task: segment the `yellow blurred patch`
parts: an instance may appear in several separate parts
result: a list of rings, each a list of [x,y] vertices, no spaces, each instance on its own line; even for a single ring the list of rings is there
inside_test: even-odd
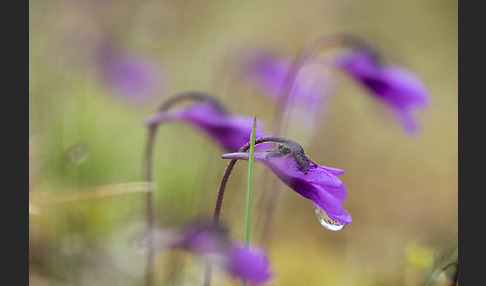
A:
[[[434,256],[434,252],[429,248],[424,247],[414,243],[407,246],[405,250],[406,261],[409,266],[420,269],[427,269],[433,261]]]

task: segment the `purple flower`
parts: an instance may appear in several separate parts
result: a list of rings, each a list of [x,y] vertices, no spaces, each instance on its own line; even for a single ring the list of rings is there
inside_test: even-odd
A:
[[[237,151],[239,148],[250,140],[251,131],[253,123],[253,118],[229,114],[213,101],[202,101],[186,107],[166,112],[160,112],[149,118],[145,122],[147,126],[150,126],[164,122],[171,121],[184,121],[191,124],[217,141],[228,151]],[[263,123],[259,120],[257,123],[256,137],[263,135],[262,129]]]
[[[236,243],[230,240],[226,229],[207,223],[200,223],[190,225],[178,230],[170,230],[158,233],[155,238],[156,249],[175,248],[182,248],[202,258],[211,260],[232,275],[246,280],[251,283],[263,283],[269,280],[272,276],[268,259],[265,251],[258,247],[254,246],[247,247]]]
[[[277,100],[281,95],[281,89],[290,65],[290,61],[285,59],[280,59],[268,52],[261,52],[259,53],[255,53],[249,56],[246,60],[246,75],[267,95],[273,99]]]
[[[287,77],[290,70],[291,60],[279,58],[268,52],[260,52],[250,55],[246,61],[246,76],[252,81],[267,95],[275,100],[283,100],[285,96],[289,96],[288,101],[289,112],[294,113],[299,113],[300,116],[304,116],[307,123],[314,121],[316,116],[323,112],[324,102],[333,89],[333,84],[329,67],[315,59],[308,59],[299,69],[295,76],[295,79],[288,79]],[[285,95],[284,84],[284,80],[294,80],[294,82],[289,95]]]
[[[417,125],[411,114],[413,108],[426,106],[429,101],[429,95],[427,89],[419,78],[413,73],[399,66],[385,66],[378,61],[373,51],[367,48],[357,48],[353,52],[337,57],[335,64],[352,77],[359,81],[381,100],[394,109],[402,124],[406,131],[413,134],[417,129]]]
[[[270,279],[272,276],[270,269],[269,261],[267,256],[263,249],[254,246],[249,248],[243,245],[233,245],[230,249],[228,255],[228,262],[226,266],[227,271],[238,277],[244,277],[249,283],[263,283]]]
[[[178,242],[181,247],[197,255],[205,255],[218,253],[222,255],[230,245],[230,241],[228,239],[228,235],[225,229],[208,223],[204,224],[194,224],[186,227],[180,230],[180,236]]]
[[[131,103],[142,104],[148,102],[165,89],[166,75],[160,66],[154,61],[138,55],[127,53],[115,48],[111,44],[106,44],[100,47],[98,64],[101,77],[110,89],[119,97]]]
[[[352,221],[350,214],[344,209],[341,204],[346,198],[346,189],[341,180],[335,176],[345,173],[339,169],[318,165],[306,156],[301,146],[297,143],[289,140],[275,149],[263,152],[255,152],[254,157],[255,161],[261,162],[267,166],[287,185],[300,195],[312,201],[313,201],[320,222],[327,228],[331,230],[339,230]],[[223,155],[222,158],[227,159],[237,159],[248,160],[250,154],[246,153],[229,153]]]

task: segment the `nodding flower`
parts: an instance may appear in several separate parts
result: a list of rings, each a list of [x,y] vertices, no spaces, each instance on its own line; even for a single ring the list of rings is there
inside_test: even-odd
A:
[[[350,76],[362,84],[373,94],[380,100],[392,108],[395,112],[401,122],[404,129],[411,134],[417,132],[417,125],[411,113],[414,108],[418,108],[425,107],[429,101],[429,95],[427,90],[420,78],[412,72],[402,67],[394,65],[386,65],[379,60],[376,52],[369,47],[363,45],[356,47],[349,52],[343,53],[336,57],[335,65],[343,70]]]
[[[290,60],[279,58],[275,55],[269,52],[263,51],[255,52],[244,58],[243,68],[244,76],[257,85],[264,93],[266,95],[275,100],[277,100],[282,96],[281,91],[286,75],[290,67]]]
[[[330,66],[316,60],[310,59],[306,61],[295,71],[294,78],[288,78],[291,73],[292,63],[291,59],[283,58],[277,56],[269,52],[263,51],[256,52],[247,57],[244,64],[246,77],[257,85],[264,93],[264,94],[277,101],[284,100],[288,97],[288,107],[291,112],[301,109],[306,110],[300,114],[306,115],[308,121],[313,122],[315,117],[323,112],[324,103],[334,87],[334,83],[332,79]],[[290,90],[286,90],[285,81],[293,81]]]
[[[127,52],[116,47],[111,43],[105,43],[100,48],[98,52],[98,67],[100,75],[103,81],[114,94],[125,101],[136,104],[143,104],[148,103],[152,100],[166,88],[167,79],[167,75],[163,68],[155,61],[145,56]]]
[[[350,214],[343,208],[341,203],[346,199],[346,189],[342,181],[336,175],[344,174],[344,170],[319,165],[307,157],[301,145],[289,139],[278,136],[269,136],[270,140],[266,140],[280,143],[278,147],[274,149],[261,152],[254,152],[254,160],[263,163],[273,171],[278,177],[284,183],[300,195],[312,201],[317,212],[320,223],[325,227],[331,230],[340,230],[352,221]],[[229,153],[222,155],[222,159],[231,159],[248,160],[249,153],[241,152],[236,153]],[[257,139],[256,142],[265,142]]]
[[[259,247],[252,245],[248,246],[235,242],[230,239],[227,229],[210,223],[202,223],[198,222],[181,228],[161,231],[154,235],[156,249],[183,249],[197,256],[202,259],[208,259],[231,275],[240,279],[244,279],[251,283],[258,284],[266,282],[272,278],[272,273],[267,255],[264,250]]]
[[[181,95],[193,95],[201,98],[196,102],[188,106],[172,110],[161,110],[151,117],[146,120],[145,124],[150,127],[169,121],[183,121],[189,123],[204,133],[210,136],[228,151],[236,151],[244,144],[249,141],[253,124],[253,118],[231,114],[213,97],[205,93],[193,92],[181,93]],[[262,130],[263,123],[259,121],[257,127],[256,134],[260,136],[264,134]]]

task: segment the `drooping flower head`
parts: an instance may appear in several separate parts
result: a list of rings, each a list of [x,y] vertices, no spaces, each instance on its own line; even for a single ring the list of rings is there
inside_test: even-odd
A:
[[[222,268],[231,275],[246,280],[251,283],[263,283],[271,279],[272,275],[268,258],[264,250],[256,246],[245,246],[231,240],[227,230],[220,226],[216,226],[211,223],[194,223],[182,228],[158,233],[155,237],[157,249],[180,248],[190,252],[203,259],[208,259]]]
[[[264,51],[253,54],[246,59],[246,76],[256,83],[268,96],[278,101],[283,95],[284,90],[282,90],[284,82],[287,78],[291,65],[291,60],[286,58],[281,58],[269,52]],[[316,59],[305,62],[297,74],[297,78],[294,82],[292,89],[292,97],[294,97],[295,103],[304,102],[315,103],[315,100],[322,98],[328,93],[332,85],[329,75],[329,68],[321,61]]]
[[[282,86],[291,63],[289,60],[280,58],[269,52],[264,51],[253,53],[245,58],[243,66],[244,68],[244,75],[258,86],[264,93],[266,95],[275,100],[278,100],[282,95]]]
[[[264,250],[257,246],[246,246],[242,244],[233,244],[229,250],[228,255],[228,262],[226,266],[227,271],[235,276],[244,278],[251,283],[263,283],[267,281],[272,277],[272,273],[270,269],[270,264],[267,256]]]
[[[166,88],[167,76],[165,72],[157,62],[145,56],[130,53],[116,47],[111,43],[105,43],[99,48],[98,57],[98,66],[101,78],[113,94],[130,103],[139,104],[144,104],[150,102],[155,96],[159,94]]]
[[[256,52],[247,57],[245,61],[245,76],[254,83],[262,90],[264,94],[277,101],[288,100],[285,112],[296,115],[298,120],[302,116],[303,127],[311,127],[316,124],[319,115],[323,112],[325,101],[333,89],[333,83],[330,68],[331,67],[316,59],[308,59],[296,70],[293,78],[288,76],[291,75],[292,61],[286,58],[281,58],[267,51],[260,52]],[[290,90],[286,90],[285,81],[292,81]]]
[[[255,152],[254,156],[254,160],[262,163],[269,167],[284,183],[300,195],[312,201],[314,204],[320,222],[327,228],[331,230],[340,230],[352,221],[350,214],[341,206],[346,197],[346,189],[342,181],[336,175],[344,174],[344,170],[319,165],[306,156],[301,145],[289,139],[278,136],[272,136],[276,142],[280,143],[277,148],[263,152]],[[249,153],[229,153],[222,156],[223,159],[237,159],[248,160]]]
[[[425,86],[419,77],[412,72],[402,67],[394,65],[386,65],[379,60],[376,52],[369,47],[364,45],[360,45],[336,57],[335,64],[353,78],[362,84],[378,98],[393,109],[407,132],[412,133],[417,132],[417,125],[411,113],[413,109],[426,106],[429,101],[429,95]]]
[[[214,139],[228,151],[236,151],[243,145],[250,140],[250,136],[253,122],[253,118],[237,115],[233,115],[226,111],[220,103],[214,98],[206,94],[196,93],[204,96],[203,100],[198,101],[191,105],[177,109],[168,111],[160,111],[145,121],[146,126],[153,126],[164,122],[173,121],[183,121],[189,123]],[[256,134],[260,136],[264,134],[262,131],[263,122],[259,121],[257,127]]]

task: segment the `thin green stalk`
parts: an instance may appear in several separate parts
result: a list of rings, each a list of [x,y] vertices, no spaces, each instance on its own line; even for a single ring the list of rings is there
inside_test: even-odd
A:
[[[239,159],[232,159],[228,164],[224,172],[218,192],[214,211],[213,220],[214,224],[217,226],[219,225],[222,209],[223,202],[226,186],[228,182],[229,178],[234,167],[238,160]],[[251,146],[252,142],[255,145],[267,142],[288,143],[289,139],[279,136],[263,136],[256,139],[251,140],[240,148],[237,152],[247,152]],[[207,262],[206,267],[204,281],[204,286],[208,286],[210,285],[212,266],[211,268],[211,263]],[[252,155],[252,163],[253,159],[254,155]],[[253,128],[254,131],[257,128]]]
[[[251,135],[250,140],[249,161],[248,170],[247,196],[246,205],[245,226],[244,241],[246,247],[249,247],[250,234],[251,222],[252,197],[253,175],[254,152],[255,144],[255,137],[256,121],[256,117],[254,117],[253,126]],[[241,285],[244,286],[246,285],[246,282],[243,278],[241,281]]]
[[[256,120],[255,116],[253,123],[253,127],[251,135],[250,143],[249,158],[248,172],[247,195],[246,205],[245,228],[245,232],[244,241],[247,246],[249,244],[250,236],[251,214],[252,193],[253,179],[253,168],[254,158],[255,138]]]

